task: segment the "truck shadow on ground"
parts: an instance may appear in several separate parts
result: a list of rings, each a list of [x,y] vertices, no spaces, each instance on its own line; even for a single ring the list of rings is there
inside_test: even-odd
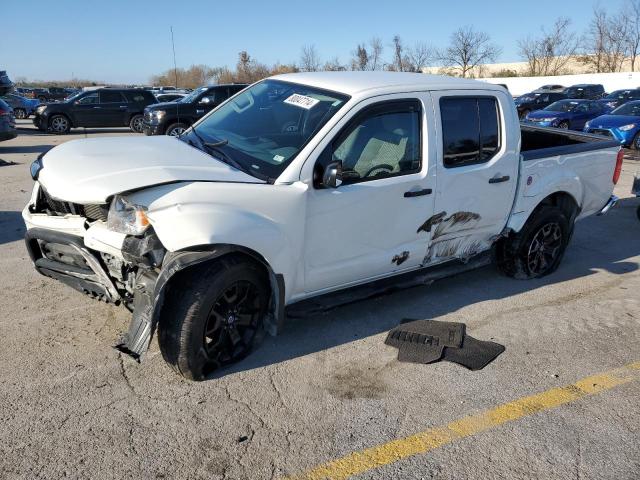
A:
[[[617,207],[604,217],[591,217],[579,223],[560,268],[551,275],[540,279],[526,281],[513,279],[500,275],[495,267],[490,266],[438,281],[428,286],[420,286],[339,307],[321,314],[310,315],[303,318],[287,318],[283,332],[274,338],[267,336],[261,346],[242,362],[214,373],[210,378],[217,378],[282,362],[386,332],[398,325],[403,318],[436,318],[459,310],[471,304],[505,298],[547,286],[605,271],[618,275],[638,270],[638,263],[626,260],[640,254],[640,225],[635,212],[639,200],[628,198],[620,201]],[[491,321],[492,313],[487,309],[486,321]],[[380,338],[380,350],[387,348]]]
[[[26,229],[20,212],[12,211],[0,211],[0,245],[23,239]]]

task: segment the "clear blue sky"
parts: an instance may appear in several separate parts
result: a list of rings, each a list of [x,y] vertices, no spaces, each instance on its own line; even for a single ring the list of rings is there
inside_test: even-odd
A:
[[[391,57],[390,41],[394,34],[399,34],[408,46],[420,40],[438,47],[445,46],[451,32],[461,26],[470,25],[489,34],[504,49],[500,61],[518,61],[517,40],[529,34],[536,34],[542,25],[551,25],[557,16],[570,16],[575,30],[582,31],[588,26],[595,0],[478,1],[474,0],[444,1],[412,0],[375,1],[356,0],[276,1],[242,0],[238,1],[110,0],[99,2],[83,0],[0,0],[0,15],[2,26],[0,45],[0,69],[6,69],[12,78],[23,77],[47,80],[68,79],[72,76],[112,82],[146,83],[150,76],[172,67],[170,25],[174,30],[178,67],[202,63],[212,66],[235,65],[238,51],[246,50],[258,61],[269,64],[296,62],[302,45],[313,44],[324,60],[338,56],[345,64],[357,44],[377,35],[385,42],[384,57]],[[603,4],[609,10],[619,8],[625,0],[609,0]]]

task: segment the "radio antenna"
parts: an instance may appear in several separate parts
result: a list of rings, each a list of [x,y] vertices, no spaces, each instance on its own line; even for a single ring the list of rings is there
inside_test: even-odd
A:
[[[178,89],[178,83],[177,66],[176,59],[175,46],[173,28],[174,27],[170,26],[171,38],[173,55],[174,71],[174,77],[175,89]],[[180,101],[176,102],[176,114],[178,122],[180,122],[179,109],[179,102]]]

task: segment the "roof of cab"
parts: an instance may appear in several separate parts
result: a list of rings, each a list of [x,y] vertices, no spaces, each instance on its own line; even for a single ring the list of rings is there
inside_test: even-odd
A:
[[[284,81],[293,82],[343,93],[353,95],[374,90],[418,91],[425,90],[458,89],[479,89],[504,91],[503,87],[489,83],[446,76],[417,73],[398,72],[362,71],[343,71],[341,72],[320,72],[294,73],[278,75],[270,78]]]

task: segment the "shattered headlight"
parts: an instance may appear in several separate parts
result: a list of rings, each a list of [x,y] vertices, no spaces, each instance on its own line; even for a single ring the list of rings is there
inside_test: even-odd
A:
[[[137,236],[142,234],[149,227],[150,223],[146,213],[146,208],[142,206],[131,203],[125,198],[117,194],[111,203],[107,220],[107,227],[111,230],[120,233]]]

